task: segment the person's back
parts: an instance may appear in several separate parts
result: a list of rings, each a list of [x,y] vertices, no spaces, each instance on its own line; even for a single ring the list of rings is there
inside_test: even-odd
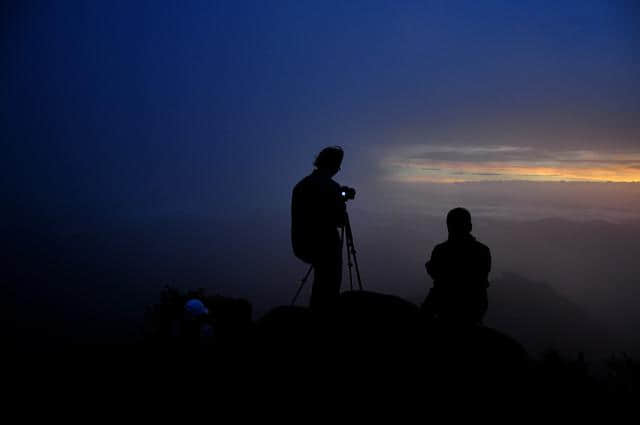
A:
[[[456,208],[447,215],[447,222],[449,233],[448,240],[436,246],[433,251],[430,260],[426,263],[427,271],[433,280],[433,286],[427,298],[423,307],[428,314],[434,316],[443,321],[461,323],[480,323],[488,305],[487,299],[488,277],[491,267],[491,257],[489,248],[475,239],[471,234],[471,217],[467,210]]]
[[[294,252],[298,257],[309,263],[313,263],[316,259],[340,241],[337,225],[343,222],[344,206],[340,204],[339,196],[340,186],[328,175],[318,170],[314,170],[311,174],[302,179],[293,189],[291,210],[292,224],[292,237]]]

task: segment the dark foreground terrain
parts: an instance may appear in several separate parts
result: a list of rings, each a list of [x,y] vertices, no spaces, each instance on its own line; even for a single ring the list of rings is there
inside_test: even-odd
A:
[[[628,404],[638,396],[638,364],[626,355],[611,356],[606,362],[605,370],[597,371],[580,356],[567,358],[554,351],[532,358],[519,342],[498,330],[483,326],[458,326],[439,323],[425,319],[417,306],[398,297],[363,291],[344,292],[335,311],[320,316],[304,307],[286,306],[275,308],[256,321],[251,321],[251,305],[246,301],[196,293],[182,294],[174,290],[163,292],[162,301],[149,309],[146,316],[145,342],[142,346],[143,358],[159,363],[161,370],[176,372],[183,376],[197,376],[205,382],[217,382],[229,378],[237,382],[280,383],[290,388],[317,389],[327,385],[342,394],[348,394],[425,397],[444,395],[448,397],[505,397],[535,403],[545,400]],[[185,319],[183,310],[184,302],[198,296],[209,309],[209,314],[197,320]]]

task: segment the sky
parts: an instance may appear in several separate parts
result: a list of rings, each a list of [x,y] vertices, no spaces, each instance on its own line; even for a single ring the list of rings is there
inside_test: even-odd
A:
[[[456,182],[496,180],[627,182],[640,181],[640,74],[637,3],[629,1],[540,1],[515,4],[507,1],[387,2],[259,2],[71,1],[67,2],[5,2],[2,27],[3,137],[8,145],[3,156],[4,185],[16,213],[36,210],[46,215],[119,215],[192,212],[233,216],[248,210],[252,215],[272,204],[287,204],[291,185],[310,170],[313,157],[324,145],[342,145],[346,152],[341,180],[361,188],[376,182]]]
[[[600,220],[617,225],[640,222],[640,9],[636,1],[283,1],[3,1],[0,28],[0,124],[2,143],[3,232],[12,229],[30,251],[70,253],[60,264],[93,261],[105,252],[132,278],[143,268],[116,256],[131,249],[130,258],[146,256],[155,278],[183,276],[188,283],[220,273],[218,266],[250,282],[252,274],[242,262],[254,246],[261,254],[282,256],[260,269],[262,276],[296,276],[288,240],[291,187],[311,170],[314,157],[324,146],[341,145],[346,155],[337,180],[358,190],[350,208],[357,239],[370,264],[421,267],[430,245],[445,236],[439,223],[449,209],[463,204],[480,220],[479,234],[497,242],[503,264],[535,282],[545,278],[552,286],[576,271],[597,266],[596,244],[586,255],[568,258],[562,273],[538,274],[515,254],[525,251],[532,262],[546,250],[522,250],[523,241],[500,233],[512,222],[559,219],[585,224],[585,234]],[[628,286],[640,272],[633,261],[627,261],[616,279]],[[415,257],[409,260],[381,250],[379,245],[415,247]],[[607,227],[601,238],[616,246],[620,227]],[[241,250],[231,228],[252,239]],[[580,249],[569,241],[546,240],[541,243]],[[184,223],[172,229],[161,239],[169,218]],[[424,216],[435,217],[424,231],[416,233]],[[266,293],[255,285],[236,295]],[[577,296],[576,279],[563,294]],[[193,230],[198,224],[213,223],[214,229]],[[185,252],[170,256],[167,250],[181,247]],[[522,235],[546,234],[535,227]],[[544,229],[567,228],[554,222]],[[617,271],[608,263],[598,270]],[[56,234],[47,240],[41,229]],[[77,240],[91,240],[84,249]]]

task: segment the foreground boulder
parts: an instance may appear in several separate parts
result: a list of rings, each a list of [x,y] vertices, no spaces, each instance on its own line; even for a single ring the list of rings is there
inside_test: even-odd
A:
[[[521,377],[526,368],[527,356],[521,345],[508,336],[496,330],[482,326],[457,326],[423,320],[417,306],[398,297],[364,291],[342,293],[335,310],[319,315],[304,307],[278,307],[267,314],[258,322],[257,329],[259,344],[258,356],[266,355],[284,370],[294,370],[314,368],[375,377],[386,381],[404,378],[408,380],[427,380],[435,386],[439,382],[451,383],[458,379],[475,383],[479,388],[488,381],[501,382],[508,386]]]

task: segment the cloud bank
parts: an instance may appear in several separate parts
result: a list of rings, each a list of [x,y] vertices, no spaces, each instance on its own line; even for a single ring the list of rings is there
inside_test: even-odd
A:
[[[393,154],[386,155],[382,161],[382,166],[386,180],[402,182],[421,182],[444,183],[489,181],[610,182],[640,182],[640,151],[612,152],[585,150],[542,149],[529,147],[503,146],[455,146],[433,145],[410,145],[395,149]]]

